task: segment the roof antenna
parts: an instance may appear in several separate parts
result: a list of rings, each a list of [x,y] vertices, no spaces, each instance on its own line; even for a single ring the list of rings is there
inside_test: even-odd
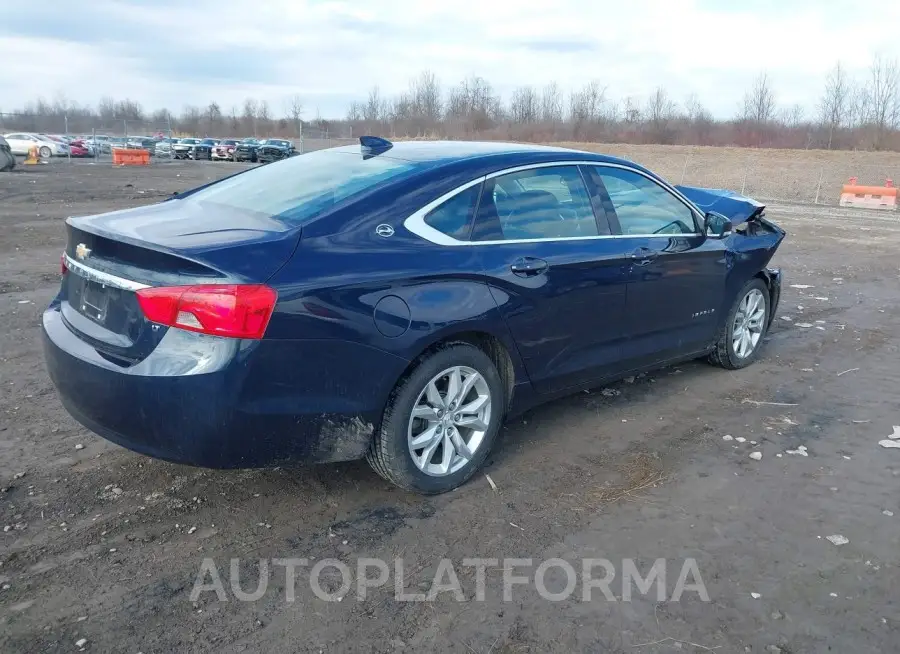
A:
[[[359,136],[360,145],[364,160],[378,155],[388,150],[393,147],[393,143],[386,139],[374,136]]]

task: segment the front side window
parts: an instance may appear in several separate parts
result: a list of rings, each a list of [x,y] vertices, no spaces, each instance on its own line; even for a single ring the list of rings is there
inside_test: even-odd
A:
[[[595,170],[606,189],[616,213],[623,235],[692,234],[697,232],[693,211],[670,192],[656,182],[636,172],[618,168],[598,167]]]
[[[553,239],[598,236],[599,232],[588,194],[577,166],[554,166],[530,169],[486,180],[478,212],[477,227],[475,235],[476,240],[516,240]]]

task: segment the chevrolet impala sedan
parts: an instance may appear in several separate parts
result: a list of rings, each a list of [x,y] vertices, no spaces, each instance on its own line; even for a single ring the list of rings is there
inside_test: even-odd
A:
[[[393,142],[362,136],[360,145],[324,150],[253,168],[152,205],[68,220],[60,292],[42,316],[42,335],[48,370],[64,406],[75,419],[102,437],[148,456],[205,467],[238,468],[366,458],[379,475],[401,487],[423,493],[442,493],[463,484],[486,461],[504,420],[548,400],[679,361],[701,358],[728,369],[744,368],[759,357],[780,297],[781,273],[768,265],[786,232],[765,218],[765,206],[730,191],[674,186],[640,165],[622,159],[559,148],[497,143]]]

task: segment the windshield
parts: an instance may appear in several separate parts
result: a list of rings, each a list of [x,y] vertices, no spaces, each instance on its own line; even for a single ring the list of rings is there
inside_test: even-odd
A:
[[[181,140],[182,145],[183,144],[194,144],[199,143],[199,139],[187,138],[186,138]]]
[[[220,141],[218,145],[235,145],[237,141],[225,139],[227,140]]]
[[[326,150],[289,158],[277,163],[265,165],[223,180],[188,196],[183,201],[192,203],[222,205],[232,208],[263,214],[269,217],[280,216],[292,224],[301,225],[314,216],[346,198],[413,169],[418,164],[382,157],[374,157],[364,160],[359,153],[331,152]]]
[[[290,145],[288,141],[275,139],[268,139],[264,141],[263,140],[263,144],[268,145],[274,145],[279,146],[286,147]]]

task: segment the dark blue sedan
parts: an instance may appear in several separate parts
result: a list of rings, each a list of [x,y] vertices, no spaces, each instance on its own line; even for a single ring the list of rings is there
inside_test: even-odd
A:
[[[43,316],[43,341],[49,372],[66,409],[91,431],[138,452],[172,461],[221,469],[367,458],[379,475],[404,488],[434,494],[458,487],[478,469],[494,446],[503,419],[556,397],[681,360],[703,357],[732,370],[756,360],[780,297],[781,273],[767,266],[786,232],[765,219],[763,205],[727,191],[676,187],[630,161],[567,149],[498,143],[426,142],[395,143],[364,136],[360,145],[320,151],[249,170],[149,206],[68,220],[61,290]]]

